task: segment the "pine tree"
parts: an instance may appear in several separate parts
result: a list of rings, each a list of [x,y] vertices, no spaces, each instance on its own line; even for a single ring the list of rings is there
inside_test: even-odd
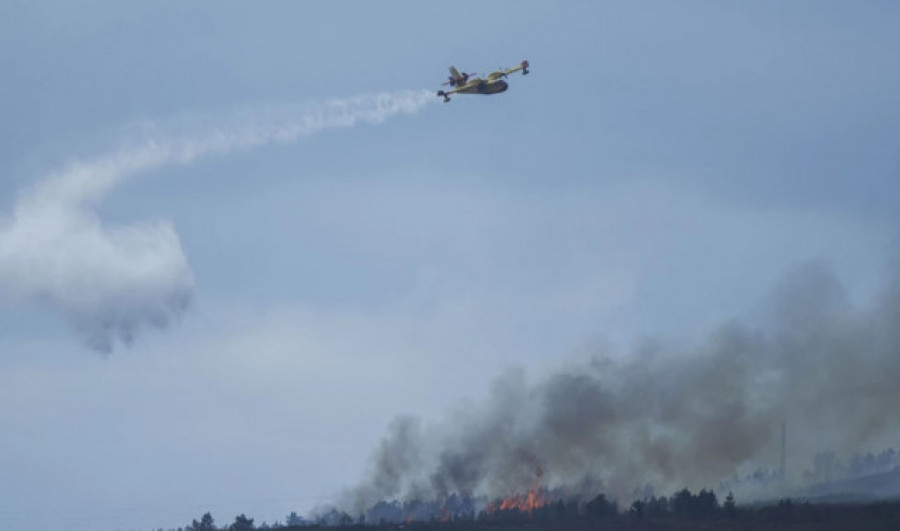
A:
[[[724,514],[729,518],[736,518],[737,514],[736,504],[735,499],[732,493],[733,492],[729,492],[724,502],[723,507]]]

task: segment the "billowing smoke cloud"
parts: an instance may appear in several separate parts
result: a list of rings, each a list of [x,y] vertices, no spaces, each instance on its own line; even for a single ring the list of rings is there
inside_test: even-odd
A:
[[[271,143],[286,143],[325,129],[351,127],[361,122],[377,123],[399,113],[413,113],[435,98],[429,91],[402,92],[337,100],[299,107],[272,107],[246,110],[223,120],[208,120],[184,134],[185,124],[179,126],[181,132],[148,130],[147,138],[113,154],[92,161],[76,163],[20,193],[10,216],[0,221],[0,291],[18,299],[37,300],[63,313],[84,336],[91,347],[108,353],[118,341],[130,344],[137,330],[146,324],[162,328],[180,316],[191,300],[194,287],[193,277],[175,229],[169,221],[145,221],[119,226],[104,223],[92,207],[127,177],[173,164],[190,164],[198,158]],[[228,125],[209,126],[210,121]]]
[[[471,407],[434,429],[424,430],[416,420],[402,417],[394,424],[372,458],[370,474],[341,504],[349,510],[360,511],[381,499],[410,498],[441,499],[450,494],[501,497],[529,491],[539,476],[543,486],[591,496],[601,491],[625,501],[646,484],[663,493],[678,488],[718,487],[720,482],[760,467],[779,467],[781,423],[786,422],[790,433],[788,477],[797,479],[816,451],[831,449],[844,454],[883,448],[895,444],[900,422],[897,408],[900,398],[900,291],[893,282],[873,306],[863,310],[852,307],[835,277],[821,264],[807,265],[787,277],[772,298],[771,324],[756,329],[737,323],[727,324],[695,346],[678,348],[649,342],[618,362],[601,352],[529,384],[522,371],[513,371],[495,380],[490,396],[479,409]]]

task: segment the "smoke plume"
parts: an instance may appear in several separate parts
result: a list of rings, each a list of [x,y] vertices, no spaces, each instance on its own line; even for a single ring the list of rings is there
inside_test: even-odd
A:
[[[844,454],[880,448],[895,443],[900,421],[897,409],[900,398],[900,291],[893,281],[870,308],[855,309],[828,268],[816,262],[787,275],[771,299],[771,323],[758,328],[731,322],[692,347],[678,347],[649,342],[616,361],[601,352],[530,383],[521,370],[514,370],[497,379],[480,409],[471,407],[425,432],[416,420],[404,417],[395,423],[373,455],[367,479],[347,494],[342,506],[357,513],[379,500],[418,498],[439,500],[453,493],[498,498],[529,491],[538,479],[544,487],[590,496],[602,491],[625,502],[648,484],[661,493],[680,488],[718,487],[723,482],[759,467],[775,467],[779,463],[781,422],[786,422],[790,432],[788,479],[800,477],[800,467],[809,464],[815,452],[831,448]]]
[[[430,91],[406,92],[342,99],[314,105],[249,109],[234,115],[192,124],[180,125],[180,132],[148,126],[145,138],[110,155],[85,162],[76,162],[20,193],[10,215],[0,221],[0,292],[21,300],[36,300],[62,313],[84,337],[90,347],[109,353],[117,342],[130,343],[138,329],[147,325],[163,328],[180,316],[189,304],[194,288],[193,276],[174,227],[169,221],[141,221],[121,226],[104,223],[93,207],[126,178],[174,164],[187,165],[203,157],[274,143],[287,143],[325,129],[352,127],[359,123],[378,123],[399,113],[413,113],[434,99]]]

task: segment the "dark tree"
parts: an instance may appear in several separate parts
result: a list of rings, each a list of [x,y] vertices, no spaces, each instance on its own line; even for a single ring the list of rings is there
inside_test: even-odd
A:
[[[253,520],[252,518],[248,518],[243,514],[236,516],[235,521],[230,528],[233,531],[251,531],[254,529]]]
[[[735,499],[731,491],[727,496],[723,505],[723,511],[726,517],[732,519],[736,518],[737,514],[736,504]]]
[[[208,511],[201,518],[200,522],[193,520],[191,525],[187,527],[187,531],[212,531],[216,530],[214,523],[214,519]]]
[[[305,520],[299,515],[295,512],[292,511],[289,515],[286,516],[285,523],[288,526],[299,526],[304,524]]]
[[[696,516],[707,517],[714,515],[717,511],[719,504],[714,491],[702,489],[697,495],[694,503]]]
[[[610,518],[616,516],[618,513],[618,508],[615,502],[612,502],[606,499],[605,495],[601,493],[587,503],[585,507],[588,518],[595,519]]]
[[[670,506],[673,513],[677,516],[688,519],[707,518],[711,518],[717,513],[719,505],[715,492],[704,489],[695,495],[685,488],[673,495],[670,501]]]
[[[694,515],[694,498],[691,492],[686,487],[680,491],[676,493],[670,498],[669,503],[672,511],[676,516],[684,518],[692,518]]]
[[[669,500],[664,496],[656,497],[652,496],[646,501],[646,505],[644,509],[645,514],[651,517],[659,517],[668,515],[670,509]]]
[[[793,501],[789,498],[786,498],[779,501],[776,510],[779,520],[783,522],[793,522],[795,515],[795,509]]]
[[[639,518],[643,518],[645,511],[646,506],[646,502],[639,500],[635,500],[632,504],[629,511],[632,516]]]

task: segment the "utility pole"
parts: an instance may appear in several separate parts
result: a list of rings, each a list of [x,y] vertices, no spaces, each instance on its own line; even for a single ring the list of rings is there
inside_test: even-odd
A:
[[[781,448],[780,463],[779,472],[780,478],[782,482],[786,481],[786,423],[784,420],[781,424]]]

